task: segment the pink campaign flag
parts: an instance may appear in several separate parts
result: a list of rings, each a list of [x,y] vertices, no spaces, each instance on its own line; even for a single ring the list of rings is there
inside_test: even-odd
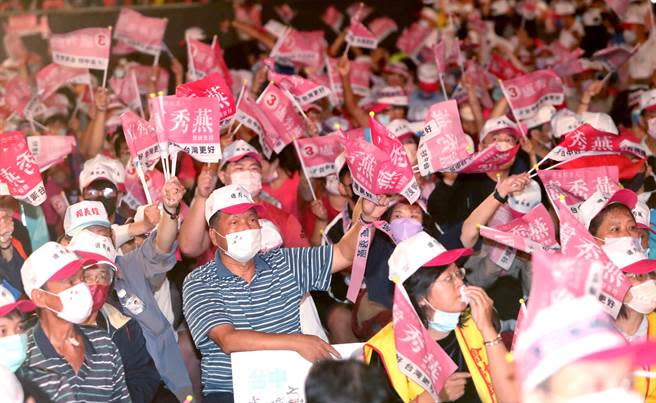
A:
[[[28,147],[24,134],[18,131],[13,131],[0,134],[0,154],[3,156],[0,159],[0,194],[5,195],[10,195],[15,198],[34,206],[42,204],[47,198],[45,189],[39,168],[33,156]]]
[[[611,262],[592,235],[588,232],[564,203],[555,203],[560,221],[560,240],[562,255],[588,261],[598,261],[602,267],[601,293],[599,299],[610,314],[616,318],[622,305],[624,298],[630,287],[630,283],[620,269]]]
[[[474,151],[473,146],[464,133],[461,125],[457,101],[449,100],[432,105],[424,123],[424,131],[425,135],[420,138],[417,154],[420,173],[424,176],[454,166],[459,162],[467,159]]]
[[[144,65],[135,63],[128,66],[128,71],[133,71],[136,77],[140,94],[147,94],[151,85],[150,78],[152,75],[152,66]],[[155,90],[159,92],[160,91],[167,92],[169,80],[169,72],[165,69],[160,69],[158,79],[155,85]]]
[[[172,154],[183,151],[196,160],[205,163],[216,163],[221,157],[220,138],[221,120],[225,118],[225,112],[215,98],[203,97],[193,97],[185,98],[173,96],[161,97],[161,102],[157,99],[151,100],[150,105],[154,106],[155,114],[161,117],[162,129],[168,140],[169,148]]]
[[[421,322],[406,292],[401,285],[396,284],[394,293],[393,313],[393,322],[394,338],[398,367],[404,374],[430,394],[434,400],[438,402],[438,394],[442,389],[448,377],[456,371],[457,366],[452,360],[435,341]]]
[[[150,123],[137,115],[131,111],[122,113],[120,118],[126,140],[132,159],[134,165],[140,167],[145,171],[154,167],[160,161],[161,157],[158,139],[155,127]]]
[[[371,64],[369,61],[357,59],[351,62],[351,68],[350,81],[354,94],[361,96],[367,96],[371,93],[370,82],[372,73],[371,70]],[[341,88],[341,80],[340,83],[340,90],[343,91]]]
[[[129,164],[126,170],[125,184],[126,190],[123,200],[127,203],[129,207],[135,210],[139,206],[149,204],[142,184],[133,165]],[[145,181],[152,199],[152,203],[157,203],[161,198],[161,191],[165,183],[164,173],[156,169],[152,169],[144,172]]]
[[[516,155],[519,149],[519,145],[508,149],[501,144],[494,144],[480,152],[472,154],[464,160],[459,161],[458,163],[442,170],[441,172],[468,173],[482,173],[499,171],[513,162]]]
[[[324,62],[324,56],[327,46],[323,31],[297,31],[289,28],[286,33],[280,37],[270,53],[271,57],[279,57],[286,58],[295,63],[312,67],[321,68]]]
[[[415,59],[425,45],[431,34],[433,32],[433,28],[428,25],[421,22],[415,22],[409,27],[404,29],[398,38],[396,43],[396,47],[410,57],[410,58]]]
[[[620,189],[619,180],[619,171],[617,166],[600,166],[575,169],[565,169],[539,170],[538,175],[552,203],[556,203],[560,199],[561,195],[565,197],[564,203],[570,207],[585,201],[597,191],[607,194],[611,194]]]
[[[616,154],[631,154],[636,157],[646,159],[646,151],[638,139],[629,134],[625,133],[618,135],[597,130],[592,126],[586,123],[574,130],[566,134],[564,140],[557,146],[549,152],[547,157],[555,161],[564,161],[586,156]]]
[[[403,146],[381,123],[370,117],[370,123],[372,144],[361,138],[350,138],[345,141],[345,155],[353,180],[353,188],[355,193],[370,200],[377,201],[377,196],[399,194],[405,197],[410,203],[414,203],[420,196],[420,190],[415,178],[407,155]]]
[[[141,111],[143,107],[141,103],[141,100],[138,83],[135,74],[133,70],[127,70],[122,78],[115,77],[115,76],[109,79],[109,84],[111,89],[118,97],[120,101],[134,111]]]
[[[441,41],[433,46],[433,52],[435,61],[438,71],[443,74],[446,72],[448,65],[453,64],[461,64],[460,40],[445,35]]]
[[[109,61],[111,40],[110,31],[108,28],[86,28],[63,34],[52,34],[50,38],[50,46],[52,53],[53,62],[64,66],[76,68],[86,68],[100,70],[107,70]]]
[[[270,70],[268,71],[268,79],[273,82],[281,88],[290,92],[298,103],[303,106],[314,102],[326,96],[330,95],[330,90],[326,87],[311,80],[303,78],[297,75],[288,75],[276,73]]]
[[[346,41],[350,46],[354,47],[370,49],[376,49],[378,45],[378,40],[376,36],[365,26],[359,21],[355,19],[352,19],[351,24],[346,36]]]
[[[155,56],[161,52],[161,47],[168,20],[164,18],[147,17],[134,10],[122,7],[114,30],[114,38],[119,41],[141,52]]]
[[[18,36],[24,36],[39,33],[45,38],[49,32],[47,16],[44,15],[37,19],[37,15],[32,13],[22,14],[9,16],[5,34],[15,34]]]
[[[285,24],[289,24],[297,14],[297,12],[290,7],[287,3],[285,3],[279,6],[274,6],[274,10],[278,16],[282,19]]]
[[[43,172],[51,167],[64,161],[66,157],[72,153],[76,148],[76,140],[74,136],[43,135],[41,136],[30,136],[26,138],[28,146],[41,172]]]
[[[613,46],[599,50],[592,55],[591,60],[600,62],[609,72],[615,72],[630,59],[637,50],[637,48],[633,49],[625,46]]]
[[[355,2],[349,6],[346,10],[347,15],[351,18],[359,19],[359,21],[363,21],[373,12],[373,8],[368,6],[361,2]]]
[[[248,91],[245,91],[235,115],[235,120],[254,132],[262,139],[264,135],[264,130],[260,121],[261,116],[258,105],[253,101],[250,98]]]
[[[303,159],[307,175],[312,178],[319,177],[325,177],[331,174],[335,173],[335,161],[337,157],[344,150],[341,141],[343,138],[341,134],[334,133],[324,136],[303,138],[298,140],[300,155]]]
[[[279,87],[270,83],[264,91],[260,98],[256,103],[259,109],[259,120],[264,132],[263,141],[264,145],[276,153],[280,153],[285,146],[289,144],[295,139],[300,139],[304,134],[304,122],[289,99]]]
[[[539,70],[513,79],[501,81],[501,86],[516,117],[520,120],[528,119],[535,116],[541,107],[547,105],[557,106],[564,102],[564,89],[562,81],[558,75],[551,70]]]
[[[32,97],[31,89],[29,83],[19,75],[15,75],[13,78],[5,83],[4,103],[10,111],[14,112],[22,116],[26,107],[29,104]]]
[[[176,97],[206,97],[215,99],[221,112],[219,118],[222,122],[226,122],[236,113],[236,107],[232,92],[220,73],[213,73],[200,80],[186,83],[181,85],[176,88]]]
[[[3,43],[6,53],[10,60],[16,61],[21,60],[25,58],[28,52],[21,38],[18,34],[8,33],[3,37]]]
[[[188,56],[189,60],[188,73],[192,80],[199,80],[211,74],[218,73],[222,75],[228,86],[232,86],[232,79],[230,71],[225,63],[222,50],[216,36],[214,36],[212,44],[208,45],[192,38],[187,38]]]
[[[626,18],[626,13],[628,9],[631,2],[630,0],[607,0],[606,2],[611,9],[615,12],[620,19],[621,20],[625,18]]]
[[[542,203],[540,204],[527,214],[502,225],[491,228],[486,226],[480,226],[480,235],[507,246],[527,253],[531,253],[537,250],[553,251],[559,247],[555,237],[555,231],[554,224],[548,212]]]
[[[42,99],[46,99],[61,87],[68,84],[90,84],[90,78],[88,69],[66,67],[55,63],[51,63],[40,70],[36,75],[36,84],[38,93]]]
[[[388,17],[380,17],[373,20],[369,23],[369,29],[376,38],[378,42],[381,42],[388,36],[392,33],[397,31],[398,27],[395,21]]]
[[[335,32],[339,34],[339,32],[344,20],[344,16],[341,12],[331,5],[325,11],[321,18],[322,22],[323,22]]]

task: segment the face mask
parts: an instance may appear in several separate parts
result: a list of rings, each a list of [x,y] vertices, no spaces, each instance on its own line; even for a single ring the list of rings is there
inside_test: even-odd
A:
[[[460,319],[461,312],[452,313],[448,312],[442,311],[433,307],[427,299],[426,302],[434,311],[432,318],[429,321],[429,327],[439,332],[448,333],[456,329]]]
[[[388,124],[392,121],[391,120],[390,116],[383,114],[377,114],[375,117],[378,122],[385,126],[390,125]]]
[[[108,217],[113,217],[111,216],[115,213],[117,204],[117,200],[114,198],[96,197],[98,198],[90,199],[89,200],[97,201],[102,203],[108,215]]]
[[[81,324],[89,317],[92,311],[93,299],[88,286],[84,283],[80,283],[57,294],[56,294],[43,290],[45,292],[59,297],[62,305],[62,310],[58,312],[48,307],[46,308],[57,314],[58,317],[74,324]]]
[[[16,335],[8,336],[0,338],[0,359],[0,363],[10,370],[11,372],[15,372],[22,364],[26,358],[27,348],[27,334],[18,334]]]
[[[623,388],[615,388],[584,395],[566,400],[567,403],[613,403],[617,402],[628,403],[638,403],[643,402],[643,399],[638,395]]]
[[[92,305],[92,312],[98,312],[102,307],[106,301],[107,297],[109,293],[110,287],[109,285],[103,285],[95,284],[89,287],[92,297],[93,304]]]
[[[650,313],[656,309],[656,280],[648,280],[640,284],[631,287],[629,291],[632,297],[631,301],[625,304],[637,312],[644,314]]]
[[[252,259],[260,250],[262,245],[262,233],[259,228],[230,233],[224,236],[215,231],[218,235],[226,240],[227,246],[227,250],[220,249],[233,259],[241,263],[245,263]]]
[[[262,178],[261,174],[257,172],[247,171],[241,171],[232,173],[230,177],[232,184],[237,184],[242,186],[250,193],[252,197],[257,197],[261,191],[262,187]]]
[[[274,223],[269,220],[264,219],[260,219],[259,221],[261,228],[261,247],[260,252],[268,252],[279,248],[283,245],[283,240],[281,235],[278,229]]]
[[[398,218],[390,221],[390,227],[393,239],[397,243],[398,243],[422,231],[423,227],[421,223],[417,220],[412,218]]]
[[[625,30],[623,33],[623,37],[625,42],[630,45],[634,44],[636,40],[636,33],[630,30]]]
[[[655,139],[656,139],[656,118],[652,118],[647,121],[648,131],[649,136]]]
[[[333,174],[326,176],[326,191],[331,195],[335,196],[339,196],[340,195],[339,188],[339,180],[337,176],[338,175]]]

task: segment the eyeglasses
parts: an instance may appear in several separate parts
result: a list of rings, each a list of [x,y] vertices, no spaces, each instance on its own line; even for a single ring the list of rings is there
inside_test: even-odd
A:
[[[457,269],[439,280],[449,284],[455,283],[457,279],[458,280],[462,280],[464,279],[466,274],[466,270],[463,268],[457,268]]]
[[[85,268],[83,274],[83,279],[85,283],[100,284],[105,284],[107,285],[112,283],[114,276],[113,270],[105,266],[104,266],[102,271],[97,265],[92,265]]]
[[[99,198],[107,198],[107,199],[115,197],[117,195],[117,191],[112,188],[108,187],[101,190],[98,189],[88,188],[84,190],[84,199],[91,200]]]

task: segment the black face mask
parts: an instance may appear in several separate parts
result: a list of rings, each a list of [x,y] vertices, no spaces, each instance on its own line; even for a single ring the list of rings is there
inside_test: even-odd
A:
[[[117,201],[116,197],[109,198],[103,197],[98,197],[94,199],[90,199],[90,200],[97,201],[102,203],[109,217],[111,218],[115,212],[117,207]]]
[[[621,181],[622,185],[626,188],[636,192],[641,188],[645,180],[645,172],[641,172],[637,174],[634,177],[627,181]]]

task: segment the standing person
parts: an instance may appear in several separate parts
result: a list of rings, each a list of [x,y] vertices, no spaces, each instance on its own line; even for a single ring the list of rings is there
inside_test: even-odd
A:
[[[206,202],[205,217],[210,228],[209,235],[213,244],[217,246],[216,259],[193,271],[186,278],[183,287],[183,307],[194,341],[202,354],[202,378],[206,402],[233,402],[230,354],[234,352],[261,350],[294,350],[310,362],[339,355],[332,347],[317,337],[300,334],[299,304],[303,295],[312,290],[327,290],[331,273],[345,269],[352,264],[359,232],[363,225],[369,225],[378,220],[386,208],[387,198],[382,199],[380,206],[363,199],[360,217],[340,241],[333,246],[306,248],[283,248],[267,253],[258,253],[261,247],[261,235],[258,213],[261,209],[254,201],[246,189],[237,185],[228,185],[213,192]]]
[[[116,346],[104,331],[82,326],[91,313],[93,302],[91,292],[83,280],[83,267],[96,262],[92,260],[85,259],[55,242],[48,242],[34,252],[25,262],[21,270],[25,291],[37,308],[39,319],[36,325],[27,332],[27,358],[18,372],[19,376],[29,378],[55,402],[83,401],[88,402],[130,402],[122,361]]]

